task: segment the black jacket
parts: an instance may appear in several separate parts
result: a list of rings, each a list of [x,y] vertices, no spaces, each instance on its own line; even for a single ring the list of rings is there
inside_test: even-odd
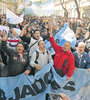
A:
[[[1,45],[3,50],[6,52],[9,57],[8,63],[7,64],[9,76],[15,76],[20,74],[24,72],[28,69],[29,70],[31,70],[29,63],[30,59],[29,61],[29,56],[25,53],[24,52],[21,59],[20,59],[18,54],[17,51],[16,51],[12,49],[7,47],[7,42],[6,41],[2,41]]]

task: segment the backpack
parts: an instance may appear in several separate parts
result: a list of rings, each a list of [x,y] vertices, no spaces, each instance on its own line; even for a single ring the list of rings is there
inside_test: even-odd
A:
[[[31,67],[32,71],[31,69],[31,75],[35,75],[36,68],[35,67]],[[35,63],[38,64],[38,61],[37,60],[39,56],[39,52],[37,50],[36,52],[36,56]],[[49,54],[48,50],[47,52],[46,50],[47,54],[48,56]],[[48,62],[49,64],[49,59]]]
[[[40,52],[36,51],[36,56],[35,63],[38,64],[38,61],[37,60],[39,56],[39,53]],[[49,52],[46,50],[47,55],[49,55]],[[49,64],[49,59],[48,62]]]
[[[29,55],[30,49],[30,48],[34,46],[38,41],[38,40],[31,45],[26,51]]]

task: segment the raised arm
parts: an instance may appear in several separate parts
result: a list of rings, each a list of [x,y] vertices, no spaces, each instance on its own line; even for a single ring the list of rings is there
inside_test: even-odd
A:
[[[3,51],[7,53],[7,55],[11,55],[11,52],[15,50],[12,49],[7,46],[7,39],[8,35],[6,33],[5,35],[4,33],[3,38],[1,42],[1,46],[3,50]]]
[[[52,25],[49,24],[49,27],[50,37],[53,37],[52,29]]]
[[[54,50],[57,51],[61,49],[61,46],[57,45],[54,40],[54,37],[52,31],[52,25],[49,25],[49,29],[50,35],[49,40]]]
[[[28,43],[29,45],[31,38],[30,37],[26,37],[25,32],[26,29],[30,23],[29,23],[25,25],[20,34],[20,36],[21,40]]]
[[[21,38],[24,34],[25,36],[25,30],[28,26],[30,23],[29,23],[25,25],[20,34]]]

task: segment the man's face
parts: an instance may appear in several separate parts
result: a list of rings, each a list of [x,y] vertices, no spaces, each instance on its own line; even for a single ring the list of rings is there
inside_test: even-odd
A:
[[[31,30],[31,28],[29,26],[28,29],[29,33]]]
[[[82,30],[78,29],[77,28],[76,33],[81,33],[81,31]]]
[[[45,50],[45,45],[44,41],[40,41],[39,45],[39,49]]]
[[[46,29],[45,31],[44,29],[43,34],[45,34],[46,36],[47,32]]]
[[[83,45],[79,45],[78,48],[78,52],[81,54],[84,52],[85,46]]]
[[[13,36],[16,37],[19,35],[17,33],[14,29],[13,34]]]
[[[82,29],[82,33],[84,33],[85,35],[86,30],[84,29]]]
[[[40,31],[36,31],[33,35],[36,39],[39,39],[40,37]]]
[[[28,32],[26,36],[28,37],[31,37],[31,34],[29,33]]]
[[[65,42],[64,46],[63,47],[63,51],[64,51],[66,52],[70,50],[71,44],[69,42]]]
[[[62,20],[60,24],[62,27],[64,24],[64,22]]]
[[[12,28],[10,28],[10,32],[13,33],[14,29]]]
[[[17,52],[19,53],[23,53],[24,49],[23,45],[22,44],[18,44],[16,48]]]

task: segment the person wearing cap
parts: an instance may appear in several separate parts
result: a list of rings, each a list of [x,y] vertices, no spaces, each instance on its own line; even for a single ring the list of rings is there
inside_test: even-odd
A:
[[[18,42],[17,47],[16,45],[16,50],[12,49],[7,46],[7,34],[4,34],[3,39],[1,43],[1,46],[4,51],[5,52],[6,52],[9,57],[8,63],[7,64],[8,72],[8,76],[14,76],[18,75],[22,73],[29,74],[31,69],[29,63],[29,58],[25,51],[24,50],[24,44],[22,42]]]
[[[77,50],[73,53],[75,57],[75,69],[80,68],[86,69],[90,70],[90,59],[88,55],[84,50],[85,50],[85,43],[83,42],[79,42]]]
[[[42,31],[41,36],[43,38],[43,42],[44,41],[49,39],[49,32],[48,34],[47,29],[43,29],[43,33]]]
[[[58,74],[62,77],[66,75],[68,76],[66,77],[68,81],[72,75],[73,75],[75,67],[75,59],[70,49],[71,47],[71,43],[69,41],[65,42],[63,47],[60,46],[55,43],[52,31],[52,26],[50,25],[49,24],[50,28],[50,35],[49,40],[52,46],[55,51],[54,64],[54,68],[57,70],[55,71],[59,73]]]

